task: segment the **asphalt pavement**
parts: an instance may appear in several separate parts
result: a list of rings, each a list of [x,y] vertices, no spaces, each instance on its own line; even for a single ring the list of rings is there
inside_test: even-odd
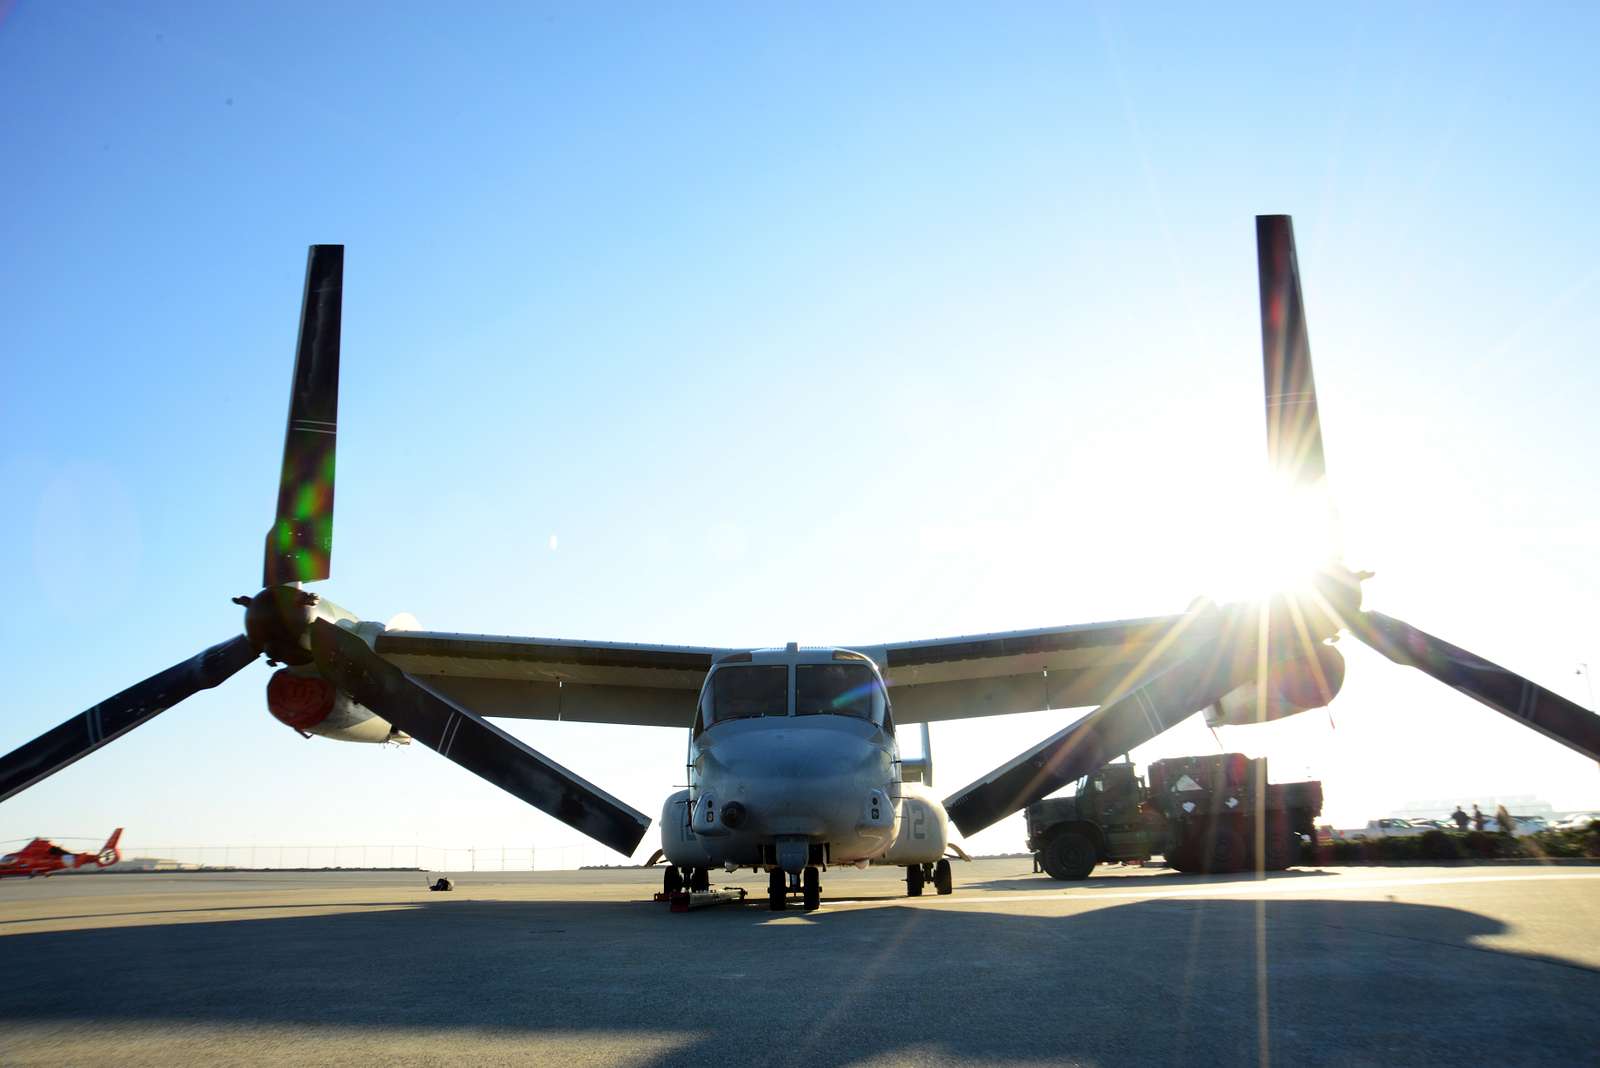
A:
[[[1242,877],[1188,877],[1160,869],[1104,869],[1070,887],[1030,873],[1027,859],[957,864],[956,894],[906,899],[898,870],[828,872],[820,911],[769,912],[763,876],[731,876],[760,902],[674,915],[648,900],[660,872],[457,873],[454,893],[428,893],[422,873],[243,873],[74,876],[0,883],[0,1065],[348,1064],[779,1065],[1204,1064],[1594,1064],[1600,987],[1600,867],[1331,868]]]

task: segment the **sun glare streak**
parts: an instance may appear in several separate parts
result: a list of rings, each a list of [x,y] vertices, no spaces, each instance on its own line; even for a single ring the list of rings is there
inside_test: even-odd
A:
[[[1318,696],[1322,698],[1324,705],[1333,699],[1334,693],[1321,662],[1316,655],[1316,648],[1321,642],[1314,637],[1306,620],[1301,597],[1287,598],[1287,607],[1294,630],[1294,638],[1296,642],[1296,654],[1302,658],[1311,672],[1317,688]],[[1302,597],[1325,601],[1319,591],[1310,588]]]
[[[1270,1014],[1267,959],[1267,939],[1265,915],[1266,901],[1263,897],[1255,901],[1255,957],[1257,1012],[1258,1064],[1264,1067],[1270,1064]]]
[[[1182,617],[1159,637],[1134,665],[1126,670],[1095,711],[1102,709],[1121,700],[1152,676],[1153,669],[1161,657],[1198,618],[1198,614],[1190,613]],[[1053,774],[1062,762],[1073,754],[1089,735],[1083,732],[1069,740],[1069,744],[1054,758],[1040,766],[1025,785],[1023,796],[1032,796],[1046,779]],[[1095,712],[1091,712],[1069,725],[1068,730],[1080,723]],[[1222,648],[1219,644],[1217,650],[1219,655]]]

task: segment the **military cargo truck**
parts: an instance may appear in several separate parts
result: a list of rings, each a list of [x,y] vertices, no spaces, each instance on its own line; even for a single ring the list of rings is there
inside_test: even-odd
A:
[[[1255,869],[1280,870],[1298,862],[1303,842],[1315,834],[1314,820],[1323,807],[1320,781],[1269,784],[1266,759],[1249,759],[1239,753],[1166,759],[1150,764],[1147,785],[1130,762],[1111,763],[1078,781],[1074,796],[1044,799],[1025,808],[1029,847],[1048,876],[1061,880],[1085,879],[1097,863],[1108,861],[1146,861],[1159,854],[1169,866],[1185,872],[1223,872]]]

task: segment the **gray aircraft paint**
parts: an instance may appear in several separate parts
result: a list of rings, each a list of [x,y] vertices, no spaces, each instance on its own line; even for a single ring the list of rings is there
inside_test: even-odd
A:
[[[790,856],[779,857],[782,843],[795,840],[827,848],[827,863],[834,866],[873,863],[924,864],[942,858],[948,838],[948,822],[942,805],[918,784],[900,782],[900,756],[890,708],[883,723],[841,714],[796,715],[794,666],[838,664],[841,656],[868,666],[878,687],[884,684],[876,663],[841,649],[755,651],[733,663],[719,663],[705,676],[702,699],[720,670],[782,665],[790,670],[786,713],[715,721],[690,734],[688,760],[691,786],[667,799],[662,816],[662,849],[669,863],[684,867],[803,867]]]

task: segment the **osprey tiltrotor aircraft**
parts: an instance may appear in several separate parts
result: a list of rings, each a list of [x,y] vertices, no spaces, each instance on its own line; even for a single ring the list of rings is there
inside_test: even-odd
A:
[[[926,880],[949,893],[948,823],[970,835],[1202,711],[1212,725],[1263,722],[1328,704],[1341,688],[1344,663],[1333,642],[1345,633],[1600,761],[1600,717],[1543,687],[1393,618],[1360,608],[1363,573],[1348,569],[1333,550],[1305,586],[1257,601],[1218,605],[1202,600],[1182,615],[850,648],[739,650],[386,630],[301,587],[330,575],[343,262],[342,245],[310,249],[276,518],[267,536],[262,590],[244,598],[245,631],[79,714],[0,759],[0,801],[45,778],[202,689],[216,686],[262,655],[280,667],[266,687],[273,716],[305,734],[358,743],[415,740],[611,848],[631,856],[650,819],[501,730],[485,716],[689,727],[689,787],[667,798],[661,818],[666,890],[704,889],[712,868],[767,870],[774,909],[796,891],[815,909],[826,867],[878,863],[906,866],[908,893],[919,894]],[[1257,230],[1269,458],[1289,488],[1327,502],[1321,432],[1290,219],[1261,215]],[[1096,710],[941,802],[932,793],[925,725],[930,721],[1096,705]],[[901,759],[896,729],[923,724],[923,758]]]

